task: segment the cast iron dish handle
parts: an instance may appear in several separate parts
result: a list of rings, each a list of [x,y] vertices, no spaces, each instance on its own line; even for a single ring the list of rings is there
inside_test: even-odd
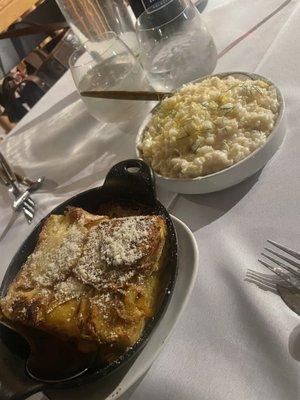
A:
[[[12,384],[12,388],[7,386],[3,386],[3,382],[2,380],[2,385],[0,391],[0,399],[3,400],[24,400],[33,395],[42,391],[44,387],[42,383],[32,381],[32,384],[27,383],[19,381]],[[18,386],[19,392],[15,391],[17,386]]]
[[[103,192],[108,195],[112,194],[115,196],[129,197],[133,200],[142,198],[144,201],[150,205],[156,205],[155,179],[153,171],[146,163],[139,159],[130,159],[121,162],[112,167],[107,176],[104,184],[102,188]]]
[[[18,370],[25,369],[25,363],[21,367],[18,357],[14,360],[11,354],[7,354],[6,358],[6,350],[2,344],[1,347],[0,370],[1,372],[0,396],[0,400],[22,400],[27,398],[32,395],[41,391],[44,389],[45,385],[30,378],[24,376],[24,372],[18,374]],[[16,374],[12,375],[11,373],[12,369],[12,363]]]

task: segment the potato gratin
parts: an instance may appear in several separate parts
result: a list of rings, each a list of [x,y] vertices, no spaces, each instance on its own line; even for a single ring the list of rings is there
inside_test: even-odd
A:
[[[165,177],[178,178],[192,178],[213,173],[228,167],[240,161],[265,143],[275,124],[278,114],[279,104],[275,87],[262,80],[241,80],[229,75],[228,78],[221,79],[217,77],[208,78],[198,83],[185,85],[172,96],[164,99],[156,110],[145,131],[142,139],[138,147],[142,157],[156,172]]]
[[[46,221],[40,234],[36,248],[11,284],[7,294],[0,303],[4,318],[56,334],[62,337],[76,339],[83,349],[92,344],[108,346],[112,352],[114,347],[124,349],[134,344],[140,337],[148,319],[154,315],[161,292],[161,275],[166,237],[166,222],[161,216],[133,216],[118,218],[92,215],[79,208],[73,208],[64,215],[51,215]]]

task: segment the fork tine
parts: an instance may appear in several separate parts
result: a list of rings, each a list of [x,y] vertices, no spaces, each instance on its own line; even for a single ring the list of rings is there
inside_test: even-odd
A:
[[[28,210],[24,207],[22,209],[26,219],[29,224],[32,222],[33,218],[33,214]]]
[[[22,209],[25,214],[30,217],[33,217],[33,212],[29,209],[24,206],[23,205]]]
[[[30,202],[29,203],[27,199],[22,203],[32,208],[33,209],[35,209],[35,203]]]
[[[34,202],[32,203],[33,202],[28,202],[26,199],[24,203],[28,206],[29,206],[33,209],[35,209],[35,203]]]
[[[246,278],[253,281],[260,283],[270,288],[276,288],[276,282],[272,282],[256,275],[257,274],[251,273],[250,274],[247,270]]]
[[[24,202],[22,206],[22,208],[26,208],[30,213],[34,214],[35,212],[35,207],[33,207],[26,202]]]
[[[300,284],[297,283],[299,282],[295,282],[295,279],[293,279],[279,270],[278,268],[275,268],[270,265],[264,261],[259,259],[258,258],[258,262],[259,262],[264,266],[281,278],[286,282],[295,288],[299,290],[300,290]]]
[[[33,199],[29,196],[29,197],[25,200],[33,206],[35,206],[35,203]]]
[[[274,270],[274,267],[273,267],[265,262],[265,261],[258,259],[259,264],[260,263],[278,276],[287,282],[288,282],[286,278],[286,275],[278,270]]]
[[[33,214],[35,213],[35,207],[32,206],[26,202],[24,202],[22,206],[22,208],[26,208],[27,210]]]
[[[300,263],[299,263],[295,261],[290,259],[291,258],[286,257],[283,255],[279,253],[274,251],[271,249],[265,247],[264,249],[269,252],[285,261],[297,268],[300,268]]]
[[[282,250],[291,255],[297,259],[300,260],[300,253],[299,253],[288,248],[271,240],[268,240],[266,241],[272,244],[276,247]]]
[[[248,269],[246,275],[246,276],[250,275],[259,279],[261,279],[271,284],[277,284],[278,282],[278,278],[273,275],[268,275],[264,273],[264,274],[261,273],[257,271],[251,270]]]
[[[299,278],[300,278],[300,274],[296,271],[290,267],[286,265],[272,257],[264,253],[261,253],[261,255],[262,255],[271,261],[275,263],[281,267],[282,268],[289,272],[293,275]]]

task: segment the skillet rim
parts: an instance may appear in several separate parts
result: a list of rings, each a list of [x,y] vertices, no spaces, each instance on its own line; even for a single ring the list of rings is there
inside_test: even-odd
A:
[[[32,379],[33,385],[39,382],[43,385],[41,390],[52,389],[64,389],[80,386],[108,376],[122,367],[140,353],[150,338],[152,333],[165,313],[173,294],[178,272],[178,256],[177,235],[172,221],[168,212],[162,204],[155,197],[154,204],[144,203],[145,206],[149,207],[159,215],[162,215],[166,220],[170,246],[166,268],[170,268],[170,278],[168,283],[165,288],[163,299],[158,310],[155,314],[147,323],[139,340],[115,361],[101,368],[96,368],[95,371],[89,371],[75,378],[59,383],[49,383]],[[5,294],[9,285],[21,268],[24,262],[20,263],[19,257],[26,259],[32,252],[25,249],[32,241],[35,248],[40,231],[45,220],[52,214],[62,214],[68,207],[77,205],[71,203],[82,200],[83,197],[89,195],[101,195],[105,184],[102,185],[76,194],[58,205],[39,221],[31,232],[22,243],[14,255],[7,268],[0,287],[0,297],[2,298]],[[113,196],[106,193],[102,193],[103,197],[107,197],[116,201]],[[117,200],[129,200],[125,195],[123,198]],[[99,206],[103,204],[107,201],[99,201]],[[27,372],[23,373],[28,378]]]

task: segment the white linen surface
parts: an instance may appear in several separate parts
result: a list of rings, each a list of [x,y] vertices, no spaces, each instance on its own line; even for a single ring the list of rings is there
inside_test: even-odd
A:
[[[284,9],[219,60],[217,71],[236,70],[255,71],[271,79],[281,88],[286,100],[288,127],[287,135],[280,150],[260,173],[231,189],[208,195],[179,195],[172,204],[172,213],[184,221],[195,233],[200,253],[200,271],[191,299],[171,338],[147,375],[132,397],[133,400],[182,400],[217,400],[248,399],[297,400],[300,396],[300,349],[300,320],[282,301],[276,294],[263,290],[245,280],[247,269],[266,272],[256,261],[268,238],[287,244],[292,248],[300,250],[300,214],[298,209],[300,190],[300,161],[299,157],[300,135],[300,4],[294,0]],[[89,116],[74,90],[71,76],[68,72],[28,114],[10,137],[1,144],[1,149],[13,164],[22,167],[28,175],[45,175],[58,183],[58,187],[47,192],[38,192],[34,197],[39,205],[36,222],[61,201],[82,190],[100,184],[111,164],[134,155],[135,126],[128,124],[126,133],[119,127],[100,123]],[[284,0],[235,0],[214,2],[215,7],[205,12],[205,19],[220,51],[281,4]],[[1,279],[12,256],[31,229],[20,215],[0,241],[1,266],[0,275]],[[0,235],[11,219],[9,200],[4,189],[0,187]],[[159,189],[160,198],[167,204],[175,196],[171,194]]]

